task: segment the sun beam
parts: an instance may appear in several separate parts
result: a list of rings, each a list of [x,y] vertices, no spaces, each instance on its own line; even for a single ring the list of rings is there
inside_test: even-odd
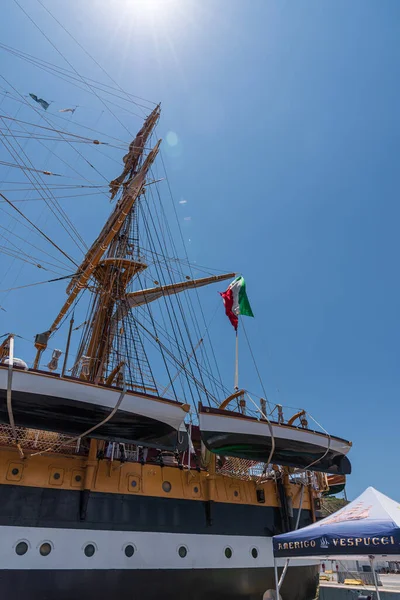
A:
[[[177,7],[180,0],[124,0],[125,9],[139,19],[155,21],[160,20],[164,21],[172,15]]]

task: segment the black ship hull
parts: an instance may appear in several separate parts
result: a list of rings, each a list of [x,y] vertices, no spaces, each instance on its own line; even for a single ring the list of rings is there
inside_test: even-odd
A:
[[[217,502],[211,503],[186,499],[151,497],[111,493],[90,492],[82,514],[82,491],[40,488],[8,484],[0,486],[0,553],[2,560],[0,571],[0,594],[9,600],[19,600],[27,596],[31,600],[111,600],[160,600],[224,600],[261,600],[265,591],[274,587],[274,577],[271,535],[283,530],[280,512],[276,507]],[[283,596],[295,600],[314,600],[318,580],[318,567],[310,562],[289,569],[282,590]],[[302,511],[301,526],[310,523],[312,518],[308,511]]]
[[[261,600],[265,591],[274,588],[274,572],[271,568],[235,569],[147,570],[136,571],[118,570],[95,571],[91,570],[68,571],[64,570],[26,570],[10,571],[0,570],[0,590],[7,600],[19,600],[26,598],[33,600],[110,600],[115,598],[119,600],[183,600]],[[282,589],[282,596],[291,600],[314,600],[316,592],[318,579],[318,567],[314,566],[289,567]]]

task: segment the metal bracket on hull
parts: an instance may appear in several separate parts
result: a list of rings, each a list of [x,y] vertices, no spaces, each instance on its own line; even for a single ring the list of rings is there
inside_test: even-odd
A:
[[[79,516],[81,521],[85,521],[86,520],[88,504],[89,503],[90,491],[89,489],[83,489],[85,490],[81,490],[80,494],[79,511]]]
[[[213,510],[213,505],[214,501],[208,499],[205,503],[205,509],[206,521],[207,527],[211,527],[213,524],[213,516],[212,518]]]
[[[86,470],[84,484],[84,489],[80,492],[79,512],[80,520],[82,521],[86,520],[88,504],[89,502],[90,493],[93,483],[96,469],[98,464],[97,453],[98,447],[97,440],[92,438],[90,441],[89,455],[86,464]]]
[[[288,504],[288,500],[283,482],[278,479],[276,483],[277,487],[278,495],[280,503],[280,511],[281,515],[282,527],[283,532],[287,532],[293,529],[292,519],[290,515],[289,505]]]

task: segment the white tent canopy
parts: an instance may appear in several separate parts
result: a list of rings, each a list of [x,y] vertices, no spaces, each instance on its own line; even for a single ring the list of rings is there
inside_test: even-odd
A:
[[[378,558],[383,558],[387,560],[400,560],[400,504],[371,487],[369,487],[356,499],[337,512],[313,524],[298,530],[275,536],[273,542],[274,558],[286,558],[286,561],[304,558],[327,559],[359,559],[368,557],[371,563],[374,577],[378,600],[379,596],[373,561]],[[279,586],[275,559],[276,594],[279,598]]]

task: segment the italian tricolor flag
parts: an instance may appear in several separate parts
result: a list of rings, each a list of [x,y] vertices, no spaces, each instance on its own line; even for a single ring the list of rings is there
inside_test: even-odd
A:
[[[238,326],[238,316],[242,315],[254,317],[246,292],[246,285],[243,277],[239,276],[233,280],[226,291],[222,293],[220,293],[223,299],[226,314],[236,331]]]

